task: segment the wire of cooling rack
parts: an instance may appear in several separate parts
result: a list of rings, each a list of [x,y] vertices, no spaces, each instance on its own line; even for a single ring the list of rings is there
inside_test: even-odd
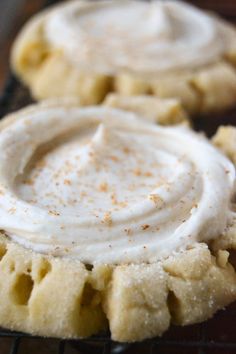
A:
[[[205,333],[204,327],[207,325],[203,324],[201,328],[203,328],[203,337],[197,341],[178,339],[180,340],[153,339],[140,344],[128,345],[130,344],[123,344],[123,345],[112,342],[109,336],[95,336],[85,340],[57,340],[55,344],[53,353],[62,354],[72,353],[89,354],[119,354],[123,353],[132,354],[136,353],[149,354],[176,353],[174,354],[186,353],[190,354],[193,353],[198,354],[215,353],[215,352],[224,354],[235,353],[236,351],[236,342],[223,342],[207,341],[204,339]],[[9,354],[21,354],[21,344],[26,338],[35,341],[38,347],[39,340],[40,342],[46,341],[46,339],[27,335],[22,333],[4,331],[0,331],[0,347],[1,345],[1,341],[7,338],[11,338],[12,342]],[[40,351],[39,354],[48,353],[48,352]]]

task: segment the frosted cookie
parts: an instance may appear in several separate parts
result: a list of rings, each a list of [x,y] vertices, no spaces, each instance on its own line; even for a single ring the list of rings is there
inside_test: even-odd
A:
[[[13,70],[31,90],[34,97],[39,100],[50,97],[79,96],[83,104],[97,104],[104,100],[107,94],[112,91],[125,96],[148,94],[166,98],[179,98],[190,114],[218,111],[234,105],[236,101],[236,28],[222,19],[181,1],[157,1],[147,2],[127,0],[119,1],[112,0],[95,2],[83,1],[70,1],[51,8],[32,18],[25,26],[17,38],[13,47],[11,60]]]
[[[213,243],[219,242],[235,223],[235,167],[229,158],[204,137],[183,125],[164,126],[142,120],[140,114],[104,106],[97,106],[80,108],[73,104],[44,103],[27,108],[4,119],[0,124],[0,245],[0,326],[39,335],[68,338],[85,337],[110,328],[112,339],[123,342],[130,342],[161,335],[168,329],[171,323],[186,325],[204,321],[217,311],[236,299],[236,273],[228,258],[229,254],[226,245],[210,247]]]

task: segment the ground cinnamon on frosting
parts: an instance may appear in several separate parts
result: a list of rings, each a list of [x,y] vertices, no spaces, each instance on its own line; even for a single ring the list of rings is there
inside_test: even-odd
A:
[[[51,253],[68,257],[73,257],[90,264],[95,262],[114,263],[131,262],[135,263],[156,261],[196,243],[218,237],[230,223],[232,218],[231,198],[235,190],[235,169],[231,162],[202,136],[195,133],[186,127],[162,127],[140,120],[132,113],[100,107],[86,108],[41,107],[34,110],[25,111],[17,120],[0,132],[0,227],[17,242],[38,252]],[[48,147],[43,154],[39,154],[43,145]],[[31,121],[30,125],[25,124],[26,119]]]

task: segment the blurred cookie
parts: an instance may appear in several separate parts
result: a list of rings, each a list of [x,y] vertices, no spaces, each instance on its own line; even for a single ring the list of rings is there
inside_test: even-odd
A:
[[[235,219],[235,145],[228,142],[236,131],[222,129],[213,141],[233,160],[228,158],[203,136],[192,131],[186,124],[169,126],[157,125],[158,111],[164,124],[176,116],[176,103],[153,98],[134,98],[130,107],[125,99],[112,96],[107,102],[114,107],[100,106],[79,108],[73,101],[37,104],[3,119],[0,126],[0,326],[43,336],[70,338],[86,337],[110,328],[112,338],[117,341],[131,342],[162,335],[172,323],[184,325],[205,321],[217,311],[236,299],[236,272],[228,260],[228,248],[236,247]],[[114,106],[125,105],[129,112]],[[178,120],[182,120],[181,113],[178,109]]]
[[[67,2],[51,8],[34,17],[25,26],[14,43],[11,59],[13,70],[30,89],[34,97],[39,100],[51,97],[62,97],[75,96],[80,98],[82,104],[97,104],[104,100],[107,94],[112,91],[126,96],[148,94],[164,98],[179,98],[190,114],[214,112],[233,106],[236,102],[236,32],[234,26],[220,18],[180,1],[159,1],[145,2],[132,0],[91,2],[80,0]]]

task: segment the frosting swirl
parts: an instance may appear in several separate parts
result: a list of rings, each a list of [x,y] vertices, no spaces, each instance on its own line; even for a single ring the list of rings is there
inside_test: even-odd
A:
[[[150,74],[187,69],[208,64],[217,60],[230,50],[232,45],[235,41],[235,28],[222,20],[183,2],[170,0],[164,1],[157,0],[149,2],[130,0],[117,0],[95,2],[81,1],[73,1],[53,9],[49,14],[45,22],[45,34],[48,41],[55,47],[61,49],[68,58],[81,69],[86,70],[111,74],[123,71]]]
[[[152,262],[195,243],[217,237],[225,228],[231,218],[230,201],[234,190],[235,170],[231,162],[201,136],[184,127],[166,128],[142,121],[134,114],[114,109],[95,107],[86,108],[50,107],[38,106],[22,113],[17,120],[3,130],[0,135],[0,228],[17,242],[36,251],[77,258],[84,262],[93,263]]]

